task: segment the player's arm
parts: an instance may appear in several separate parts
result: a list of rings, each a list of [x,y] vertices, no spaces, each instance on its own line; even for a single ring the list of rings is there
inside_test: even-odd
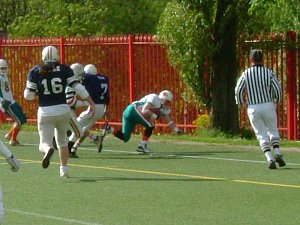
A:
[[[20,164],[20,163],[15,157],[4,144],[0,141],[0,154],[5,158],[7,162],[11,167],[11,171],[13,172],[17,172],[19,170]]]
[[[94,102],[87,91],[84,87],[84,86],[79,83],[80,82],[76,82],[72,84],[72,86],[74,89],[77,95],[81,97],[83,100],[88,102],[89,104],[89,112],[91,115],[92,117],[95,113],[95,104]]]
[[[150,118],[154,120],[158,118],[158,115],[152,112],[151,109],[153,107],[151,103],[148,102],[144,104],[142,108],[142,113],[145,117]]]
[[[181,134],[184,132],[180,129],[179,129],[169,115],[163,115],[160,117],[164,120],[165,124],[167,124],[172,130],[175,134]]]
[[[66,99],[67,103],[71,108],[82,107],[89,106],[89,103],[86,101],[82,101],[77,99],[75,90],[72,88],[68,86],[67,86],[66,90],[65,94],[66,92]]]
[[[37,90],[37,84],[34,80],[34,73],[32,69],[29,73],[27,78],[26,87],[23,94],[25,99],[28,100],[34,100],[36,96]]]
[[[243,73],[242,76],[238,79],[235,89],[235,96],[236,104],[240,106],[244,106],[245,104],[244,99],[244,95],[245,79]]]

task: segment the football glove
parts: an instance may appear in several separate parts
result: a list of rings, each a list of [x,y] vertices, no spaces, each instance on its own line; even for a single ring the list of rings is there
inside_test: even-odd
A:
[[[13,156],[15,155],[11,155],[10,157],[6,159],[8,163],[11,167],[11,171],[13,172],[17,172],[18,171],[20,166],[20,162]]]
[[[0,105],[0,108],[2,112],[6,112],[8,109],[11,103],[11,102],[7,100],[3,100]]]

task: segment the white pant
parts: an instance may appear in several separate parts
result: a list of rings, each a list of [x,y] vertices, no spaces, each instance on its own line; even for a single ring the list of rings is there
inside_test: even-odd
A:
[[[54,135],[56,140],[58,148],[68,146],[67,135],[67,131],[69,127],[70,123],[70,112],[61,115],[53,116],[38,116],[38,130],[40,138],[39,150],[44,153],[48,151],[50,147],[54,147],[52,146],[53,140]]]
[[[252,127],[258,140],[260,145],[263,150],[269,146],[270,141],[275,140],[279,140],[279,135],[277,125],[277,123],[276,104],[272,102],[269,102],[260,104],[253,105],[249,105],[247,109],[248,118],[249,118]]]
[[[83,129],[84,132],[90,130],[90,129],[97,121],[103,117],[105,112],[105,108],[106,108],[104,104],[96,104],[95,107],[95,113],[93,117],[92,117],[88,114],[89,110],[88,109],[84,111],[78,116],[77,120],[79,124]],[[74,139],[71,141],[75,142],[76,138],[74,141]]]
[[[74,110],[72,110],[70,112],[71,114],[71,118],[70,125],[72,132],[71,136],[69,137],[69,141],[71,141],[75,142],[75,140],[76,140],[83,136],[84,132],[82,127],[77,120],[77,118],[76,114]]]

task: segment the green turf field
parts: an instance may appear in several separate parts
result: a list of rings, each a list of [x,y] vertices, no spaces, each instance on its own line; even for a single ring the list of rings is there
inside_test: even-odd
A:
[[[264,157],[256,143],[251,145],[233,145],[205,143],[173,139],[153,138],[148,146],[156,151],[152,156],[140,154],[135,151],[139,140],[135,137],[125,144],[109,135],[105,138],[104,149],[100,155],[97,151],[94,144],[87,140],[78,151],[79,159],[69,159],[69,179],[59,178],[59,171],[58,156],[56,151],[49,169],[42,169],[41,164],[42,155],[38,150],[38,134],[34,132],[20,132],[19,139],[25,146],[9,147],[21,162],[21,169],[17,174],[9,171],[5,160],[0,159],[1,173],[1,182],[5,212],[5,225],[163,225],[280,225],[298,225],[300,220],[300,151],[296,148],[283,147],[282,151],[288,166],[275,170],[268,170]],[[1,139],[4,140],[4,131],[1,131]]]

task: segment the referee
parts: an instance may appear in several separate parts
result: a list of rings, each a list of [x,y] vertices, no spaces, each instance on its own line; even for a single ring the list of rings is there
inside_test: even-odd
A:
[[[240,106],[246,106],[249,120],[254,131],[259,144],[265,155],[267,160],[269,169],[276,169],[276,161],[281,168],[286,165],[280,152],[279,141],[280,139],[277,126],[276,104],[281,100],[281,88],[280,84],[272,70],[264,66],[263,67],[262,51],[254,48],[250,53],[251,67],[245,70],[241,75],[237,82],[235,89],[235,95],[236,103]],[[275,154],[274,158],[271,149],[272,145]]]

